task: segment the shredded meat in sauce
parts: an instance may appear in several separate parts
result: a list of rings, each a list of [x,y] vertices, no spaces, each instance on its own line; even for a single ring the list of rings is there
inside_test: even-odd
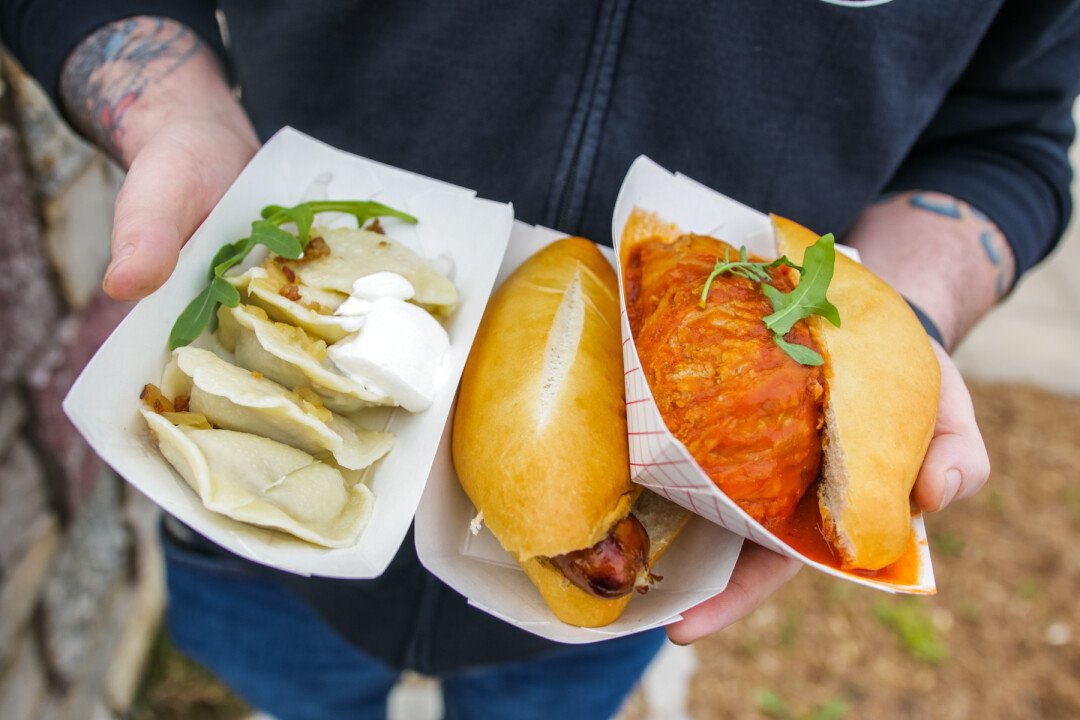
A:
[[[750,515],[767,526],[791,516],[804,493],[818,475],[822,449],[820,433],[823,422],[824,373],[821,367],[802,366],[777,346],[761,319],[774,310],[756,282],[728,274],[718,276],[711,285],[705,309],[699,306],[700,293],[718,257],[723,258],[726,244],[708,236],[685,235],[674,242],[646,241],[631,249],[626,268],[627,310],[643,370],[665,423],[715,483]],[[773,286],[785,293],[796,284],[789,267],[769,269]],[[819,350],[804,322],[799,322],[784,338]]]

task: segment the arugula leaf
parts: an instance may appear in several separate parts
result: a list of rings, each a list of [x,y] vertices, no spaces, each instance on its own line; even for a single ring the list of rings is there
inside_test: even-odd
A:
[[[309,241],[315,214],[322,212],[346,212],[356,217],[361,227],[374,217],[394,217],[409,223],[417,223],[415,217],[380,203],[372,201],[313,201],[290,207],[270,205],[261,210],[261,219],[253,222],[251,233],[248,237],[223,245],[213,257],[207,275],[210,282],[185,308],[175,322],[169,336],[169,350],[192,343],[206,328],[212,328],[220,303],[233,308],[240,303],[240,292],[224,278],[226,272],[243,261],[257,244],[264,245],[277,255],[290,259],[299,259]],[[288,222],[296,223],[297,236],[279,227]]]
[[[766,327],[773,332],[776,344],[801,365],[816,366],[823,364],[823,358],[815,351],[803,345],[786,341],[783,336],[789,332],[796,322],[814,314],[822,316],[838,328],[840,324],[839,311],[825,296],[833,275],[835,264],[835,238],[831,233],[821,237],[804,252],[803,266],[795,265],[785,255],[771,262],[749,262],[746,246],[740,247],[738,261],[731,261],[729,249],[725,248],[724,262],[717,258],[714,268],[708,277],[700,297],[699,306],[705,309],[710,286],[717,276],[724,273],[731,273],[760,284],[761,290],[772,304],[774,312],[762,319]],[[786,265],[800,272],[800,282],[791,292],[783,293],[771,285],[771,277],[766,270]]]
[[[306,246],[308,231],[312,222],[302,215],[298,218],[297,213],[341,212],[355,216],[359,227],[363,227],[368,221],[376,217],[393,217],[411,224],[418,222],[415,217],[376,201],[311,201],[291,208],[275,205],[266,206],[260,213],[263,218],[279,225],[289,220],[296,222],[299,230],[301,243]]]
[[[416,218],[408,214],[378,202],[374,201],[321,201],[310,203],[314,212],[336,211],[349,213],[356,217],[361,227],[370,220],[377,217],[393,217],[414,225],[417,221]]]
[[[774,307],[774,312],[763,319],[767,327],[778,335],[784,335],[800,320],[814,314],[824,317],[836,326],[840,326],[839,310],[826,298],[826,291],[833,275],[835,262],[834,236],[830,233],[819,238],[817,242],[806,249],[798,285],[790,293],[782,293],[767,284],[761,288]]]
[[[739,252],[739,261],[731,262],[729,248],[725,247],[724,261],[717,260],[713,270],[708,277],[700,297],[699,306],[703,309],[706,305],[708,293],[712,283],[717,276],[726,272],[740,276],[755,282],[766,283],[771,281],[767,270],[784,265],[802,271],[801,267],[790,261],[785,255],[771,262],[749,262],[747,247],[741,246]]]
[[[224,266],[222,273],[227,269],[241,261],[249,251],[247,244],[248,239],[244,238],[233,243],[229,243],[221,247],[212,260],[208,272],[208,278],[212,281],[217,273],[216,270],[219,266]]]
[[[231,307],[238,305],[240,300],[239,291],[223,278],[215,277],[211,283],[193,299],[177,319],[170,333],[168,346],[170,350],[190,344],[210,325],[215,316],[218,305],[223,303]]]
[[[812,349],[804,345],[797,343],[787,342],[781,334],[774,334],[774,340],[779,347],[792,358],[801,364],[807,366],[818,366],[824,363],[822,356]]]
[[[290,208],[285,208],[282,212],[291,220],[296,224],[298,231],[298,239],[302,247],[306,247],[310,237],[310,230],[314,217],[314,212],[309,205],[303,204]]]
[[[252,223],[252,231],[249,239],[252,245],[258,243],[266,246],[277,255],[290,259],[299,259],[303,252],[301,241],[290,233],[278,227],[269,220],[257,220]]]
[[[230,307],[236,307],[240,301],[240,297],[238,289],[222,277],[216,277],[210,286],[215,296],[220,303]]]

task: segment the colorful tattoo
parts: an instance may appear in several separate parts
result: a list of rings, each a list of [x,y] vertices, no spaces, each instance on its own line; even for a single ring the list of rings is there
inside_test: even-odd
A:
[[[147,86],[166,77],[188,62],[202,47],[201,40],[186,27],[174,21],[161,18],[140,17],[115,22],[102,28],[87,38],[72,52],[63,69],[60,85],[61,97],[75,125],[81,131],[118,158],[124,129],[124,114],[141,97]]]
[[[916,192],[909,196],[908,203],[913,207],[965,223],[970,226],[973,232],[977,232],[979,243],[987,259],[998,271],[995,286],[998,298],[1007,293],[1011,286],[1014,276],[1013,263],[1009,262],[1009,249],[1006,239],[985,213],[964,202],[940,193]]]

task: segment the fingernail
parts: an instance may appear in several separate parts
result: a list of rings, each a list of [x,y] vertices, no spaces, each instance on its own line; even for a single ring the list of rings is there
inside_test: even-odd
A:
[[[945,474],[945,486],[939,510],[949,505],[959,492],[962,476],[960,470],[951,467]]]
[[[134,254],[135,246],[129,243],[120,247],[114,255],[106,270],[103,282],[108,280],[111,273],[121,264],[130,258]]]

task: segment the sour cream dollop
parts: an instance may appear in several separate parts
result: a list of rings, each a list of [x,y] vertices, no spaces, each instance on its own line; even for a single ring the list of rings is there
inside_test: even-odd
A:
[[[353,284],[351,294],[335,312],[336,316],[357,320],[360,331],[328,347],[328,357],[340,371],[360,383],[380,389],[400,406],[414,413],[426,409],[433,400],[444,356],[449,348],[449,337],[440,323],[425,310],[405,301],[414,296],[414,288],[407,279],[395,273],[380,272],[357,279]]]
[[[332,319],[347,332],[356,332],[363,326],[372,301],[385,297],[397,298],[403,301],[414,297],[415,291],[411,283],[401,275],[389,272],[379,272],[356,279],[353,284],[351,294],[334,312]]]

